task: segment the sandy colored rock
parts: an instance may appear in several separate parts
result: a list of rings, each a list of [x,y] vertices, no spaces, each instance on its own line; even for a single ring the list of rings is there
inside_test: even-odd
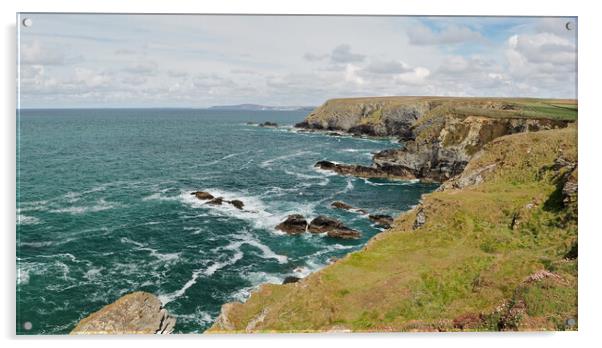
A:
[[[135,292],[126,295],[114,302],[93,313],[81,320],[71,332],[72,335],[91,334],[169,334],[173,331],[176,321],[162,306],[161,301],[155,296],[149,293],[143,292]]]

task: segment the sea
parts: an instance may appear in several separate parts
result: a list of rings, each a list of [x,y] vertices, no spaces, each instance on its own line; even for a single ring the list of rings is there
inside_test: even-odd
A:
[[[292,127],[308,114],[301,111],[241,111],[194,109],[28,109],[17,111],[17,240],[16,262],[17,334],[68,334],[81,319],[132,291],[145,291],[155,294],[177,321],[175,333],[201,333],[212,325],[224,303],[245,300],[261,283],[281,283],[288,276],[304,277],[327,265],[331,260],[361,249],[371,237],[382,231],[363,214],[331,208],[332,201],[339,200],[374,214],[397,215],[417,204],[422,194],[433,191],[436,185],[417,182],[347,177],[313,168],[318,160],[370,165],[372,152],[401,146],[394,139],[342,136],[302,132]],[[274,228],[290,214],[303,214],[308,220],[322,214],[339,219],[346,225],[363,233],[359,240],[344,240],[309,234],[290,236]],[[215,206],[199,200],[191,193],[200,190],[229,199],[240,199],[244,204],[244,211],[229,205]],[[278,122],[279,128],[263,128],[256,124],[267,121]]]

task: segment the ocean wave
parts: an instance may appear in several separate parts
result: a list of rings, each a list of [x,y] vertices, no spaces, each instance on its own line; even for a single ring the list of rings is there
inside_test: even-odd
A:
[[[160,253],[157,249],[151,248],[144,244],[130,239],[126,237],[122,237],[121,240],[122,243],[131,244],[137,247],[137,251],[138,250],[148,251],[151,256],[161,261],[168,262],[174,261],[178,259],[181,253]]]
[[[211,205],[204,201],[197,199],[194,195],[190,195],[192,191],[185,191],[179,196],[182,203],[197,208],[208,209],[208,213],[232,217],[250,222],[256,228],[269,230],[273,231],[275,226],[283,219],[284,214],[278,214],[269,212],[265,203],[257,197],[245,195],[244,193],[240,193],[225,191],[217,189],[203,189],[217,197],[222,197],[226,200],[240,199],[244,204],[244,209],[241,210],[229,204],[225,203],[221,205]]]
[[[235,153],[229,154],[225,156],[210,162],[205,163],[197,165],[197,167],[202,167],[211,166],[219,163],[230,158],[244,154],[249,152],[251,151],[243,151],[245,152]]]
[[[228,250],[239,250],[242,245],[246,244],[255,247],[263,253],[260,257],[267,259],[273,259],[277,260],[279,264],[284,264],[288,262],[288,257],[286,256],[277,254],[266,245],[262,243],[256,238],[255,238],[247,231],[240,234],[235,237],[235,238],[240,240],[231,243],[227,246],[222,248]]]
[[[171,293],[165,294],[160,294],[158,297],[164,306],[165,305],[184,295],[189,288],[196,284],[197,280],[201,275],[210,276],[214,274],[218,270],[230,265],[232,265],[239,261],[244,255],[241,251],[237,251],[234,255],[230,257],[225,261],[214,261],[210,266],[193,271],[191,278],[179,289]]]
[[[405,186],[414,184],[419,182],[419,179],[413,179],[404,181],[390,182],[373,182],[366,178],[361,178],[364,182],[365,183],[372,186]]]
[[[285,155],[280,156],[261,162],[259,166],[263,168],[268,168],[275,162],[276,162],[305,155],[312,154],[318,154],[315,152],[302,150],[304,151],[300,151]]]
[[[40,219],[32,216],[22,215],[24,214],[18,214],[17,217],[16,221],[17,225],[33,225],[38,224],[42,221]]]
[[[89,206],[76,206],[66,207],[54,209],[49,210],[49,212],[56,213],[68,213],[74,215],[82,214],[92,212],[97,212],[111,209],[122,206],[121,205],[113,202],[108,202],[103,199],[99,199],[95,205]]]

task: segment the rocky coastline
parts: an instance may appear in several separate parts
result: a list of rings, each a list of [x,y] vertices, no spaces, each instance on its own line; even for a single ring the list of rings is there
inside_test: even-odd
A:
[[[546,133],[564,128],[573,128],[574,121],[528,114],[523,104],[514,100],[495,99],[417,97],[332,99],[310,113],[304,121],[295,125],[299,130],[324,132],[331,136],[351,135],[360,136],[393,137],[399,140],[399,147],[380,151],[374,154],[371,166],[337,163],[321,159],[314,167],[339,174],[368,178],[382,178],[443,183],[436,193],[460,192],[491,180],[503,168],[515,168],[517,159],[495,147],[509,138],[524,133]],[[223,305],[221,313],[208,333],[224,332],[284,331],[282,327],[270,318],[278,318],[280,305],[276,303],[282,294],[315,297],[321,291],[326,294],[324,271],[319,271],[306,278],[287,277],[281,285],[265,285],[260,287],[246,303],[227,303]],[[85,318],[77,325],[71,334],[126,333],[171,333],[176,320],[168,314],[157,298],[150,294],[138,292],[127,295]],[[388,231],[374,237],[360,253],[382,246],[379,241],[387,238],[398,229],[405,234],[428,229],[443,209],[432,199],[402,215],[398,224],[391,216],[372,214],[341,201],[332,202],[331,206],[365,215],[376,225]],[[392,331],[413,331],[482,329],[487,321],[494,317],[499,328],[517,329],[512,322],[517,311],[525,311],[515,306],[515,299],[506,299],[504,308],[477,313],[460,313],[455,318],[436,324],[430,321],[396,324]],[[276,229],[290,235],[309,233],[326,235],[332,238],[353,239],[361,237],[361,232],[349,228],[337,220],[326,216],[319,216],[308,222],[301,214],[293,214],[277,225]],[[575,210],[572,214],[563,215],[563,219],[576,219],[577,160],[558,157],[555,165],[540,174],[544,178],[551,176],[558,187],[562,208]],[[320,307],[312,309],[317,313],[322,313],[323,305],[331,309],[330,319],[321,319],[292,331],[331,331],[341,306],[330,294],[330,301],[320,297],[314,299]],[[542,270],[521,275],[524,279],[515,286],[521,289],[549,279],[560,287],[559,279],[568,284],[562,276]],[[517,230],[532,217],[532,210],[544,205],[541,200],[534,200],[515,212],[509,225],[511,230]],[[202,190],[190,193],[206,204],[219,205],[228,204],[240,210],[245,210],[245,203],[239,199],[227,200]],[[353,253],[327,268],[345,267],[355,257]],[[345,331],[362,331],[354,324],[344,326]],[[276,123],[264,122],[260,127],[278,127]],[[387,280],[374,275],[376,284]],[[576,241],[568,255],[576,254]],[[538,143],[530,143],[529,153]],[[492,160],[489,153],[496,153],[498,157]],[[535,142],[546,138],[530,137]],[[286,314],[291,323],[297,320]],[[361,294],[370,288],[353,292]],[[411,286],[396,279],[405,287]],[[391,272],[383,270],[383,276]],[[390,294],[382,293],[384,299]]]

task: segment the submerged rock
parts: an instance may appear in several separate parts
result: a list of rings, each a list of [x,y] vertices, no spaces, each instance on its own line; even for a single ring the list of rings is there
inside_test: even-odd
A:
[[[278,127],[278,124],[274,122],[273,122],[268,121],[264,122],[258,125],[261,127]]]
[[[394,219],[391,216],[382,214],[372,214],[368,216],[370,220],[377,224],[378,225],[388,229],[389,228],[390,228],[392,223]]]
[[[294,276],[287,276],[284,280],[282,284],[286,284],[295,283],[301,280],[302,279]]]
[[[191,195],[195,195],[196,197],[197,198],[201,200],[209,200],[214,198],[214,196],[207,192],[203,191],[195,191],[197,192],[192,192]]]
[[[300,234],[306,232],[307,226],[307,222],[303,215],[297,214],[292,214],[287,217],[287,219],[282,222],[275,227],[278,230],[280,230],[289,234]]]
[[[235,207],[241,210],[243,209],[244,205],[244,203],[240,200],[236,199],[228,202],[229,203]]]
[[[169,314],[162,306],[161,301],[155,296],[149,293],[143,292],[133,292],[122,297],[113,303],[105,306],[98,311],[93,313],[81,320],[70,333],[75,335],[86,334],[168,334],[172,332],[177,320]]]
[[[326,233],[330,237],[348,239],[353,239],[358,238],[361,236],[360,232],[356,231],[345,226],[340,221],[326,216],[320,215],[312,220],[308,227],[308,231],[312,233]]]

